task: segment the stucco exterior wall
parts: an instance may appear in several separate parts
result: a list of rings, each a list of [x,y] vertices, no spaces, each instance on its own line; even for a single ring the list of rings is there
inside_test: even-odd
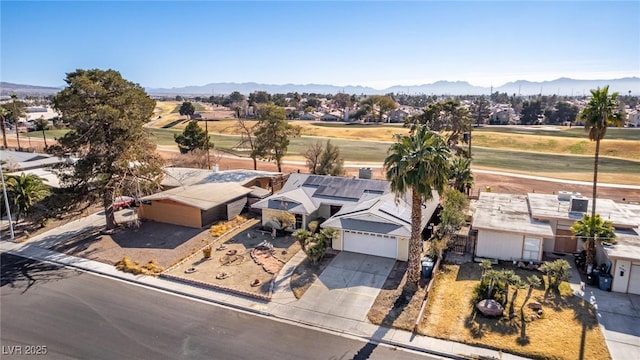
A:
[[[476,250],[476,256],[502,260],[509,260],[520,259],[522,255],[523,241],[523,235],[514,233],[492,231],[490,230],[478,229],[478,234]]]
[[[201,217],[201,209],[189,206],[169,200],[152,200],[150,205],[141,204],[138,210],[138,216],[142,219],[178,225],[196,228],[202,228]]]

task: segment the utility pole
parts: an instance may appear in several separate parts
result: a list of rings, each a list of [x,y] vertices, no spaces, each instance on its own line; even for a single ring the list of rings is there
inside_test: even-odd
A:
[[[6,209],[6,211],[9,223],[10,233],[10,241],[14,241],[15,236],[14,232],[12,219],[9,204],[4,177],[2,169],[2,167],[0,164],[0,175],[2,186],[3,195]]]

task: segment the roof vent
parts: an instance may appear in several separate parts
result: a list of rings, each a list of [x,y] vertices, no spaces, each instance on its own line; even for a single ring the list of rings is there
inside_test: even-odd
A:
[[[572,197],[577,196],[581,196],[581,194],[577,192],[563,191],[558,191],[558,197],[557,197],[559,201],[570,201]]]
[[[572,196],[571,199],[570,208],[570,212],[575,213],[586,213],[588,208],[588,199],[585,197],[579,195],[577,196]]]

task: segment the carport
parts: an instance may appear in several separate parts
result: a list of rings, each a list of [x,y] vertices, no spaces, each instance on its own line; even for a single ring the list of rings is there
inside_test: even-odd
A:
[[[137,214],[140,219],[198,228],[206,226],[216,221],[231,219],[241,213],[247,202],[247,196],[252,190],[236,183],[207,183],[180,187],[143,197]]]

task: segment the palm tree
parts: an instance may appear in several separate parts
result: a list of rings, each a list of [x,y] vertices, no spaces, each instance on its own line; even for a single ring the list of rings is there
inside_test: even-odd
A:
[[[33,174],[27,175],[23,173],[20,175],[11,175],[7,176],[6,185],[8,199],[16,211],[16,222],[20,221],[20,215],[28,213],[32,206],[47,197],[50,193],[49,187],[44,184],[43,179]]]
[[[3,139],[3,145],[6,150],[8,147],[7,139],[6,134],[6,118],[9,113],[5,107],[0,106],[0,129],[2,133]]]
[[[451,166],[451,172],[450,177],[454,182],[454,188],[460,192],[469,196],[469,192],[472,187],[474,183],[474,177],[470,167],[470,159],[461,156],[457,156],[453,158]]]
[[[528,285],[528,291],[526,296],[521,306],[521,317],[524,318],[524,314],[523,310],[525,306],[528,302],[531,297],[534,288],[537,287],[541,286],[542,283],[539,277],[535,275],[529,275],[531,276],[527,277],[526,281]]]
[[[600,215],[590,216],[585,214],[582,219],[577,221],[572,225],[571,230],[574,236],[575,236],[587,243],[587,255],[585,263],[585,267],[594,263],[596,250],[595,249],[595,242],[598,241],[605,240],[614,241],[616,236],[614,228],[611,221],[603,221]]]
[[[596,215],[597,178],[598,172],[598,165],[600,146],[600,142],[605,136],[608,125],[620,126],[622,123],[622,117],[618,110],[617,92],[608,95],[608,85],[600,89],[599,87],[595,90],[591,90],[592,98],[580,114],[579,118],[584,122],[585,129],[588,133],[588,136],[591,141],[596,141],[595,157],[594,162],[594,172],[592,198],[592,216]]]
[[[48,146],[47,144],[45,130],[48,130],[49,126],[49,124],[48,120],[47,120],[42,117],[38,118],[34,122],[36,129],[37,130],[42,131],[44,141],[45,145],[45,150]]]
[[[433,189],[442,195],[448,182],[449,172],[449,160],[450,152],[443,138],[438,134],[430,130],[425,126],[418,126],[408,135],[396,135],[397,142],[391,145],[384,163],[384,168],[392,190],[398,199],[410,191],[412,212],[411,219],[411,233],[408,263],[408,278],[407,283],[410,289],[415,288],[420,280],[420,258],[422,246],[421,232],[422,228],[422,208],[423,202],[433,199]]]
[[[12,104],[12,109],[11,116],[13,119],[13,123],[15,127],[18,150],[22,149],[21,148],[20,144],[19,131],[19,119],[22,114],[24,110],[24,103],[19,103],[17,99],[18,99],[16,94],[11,94]]]

